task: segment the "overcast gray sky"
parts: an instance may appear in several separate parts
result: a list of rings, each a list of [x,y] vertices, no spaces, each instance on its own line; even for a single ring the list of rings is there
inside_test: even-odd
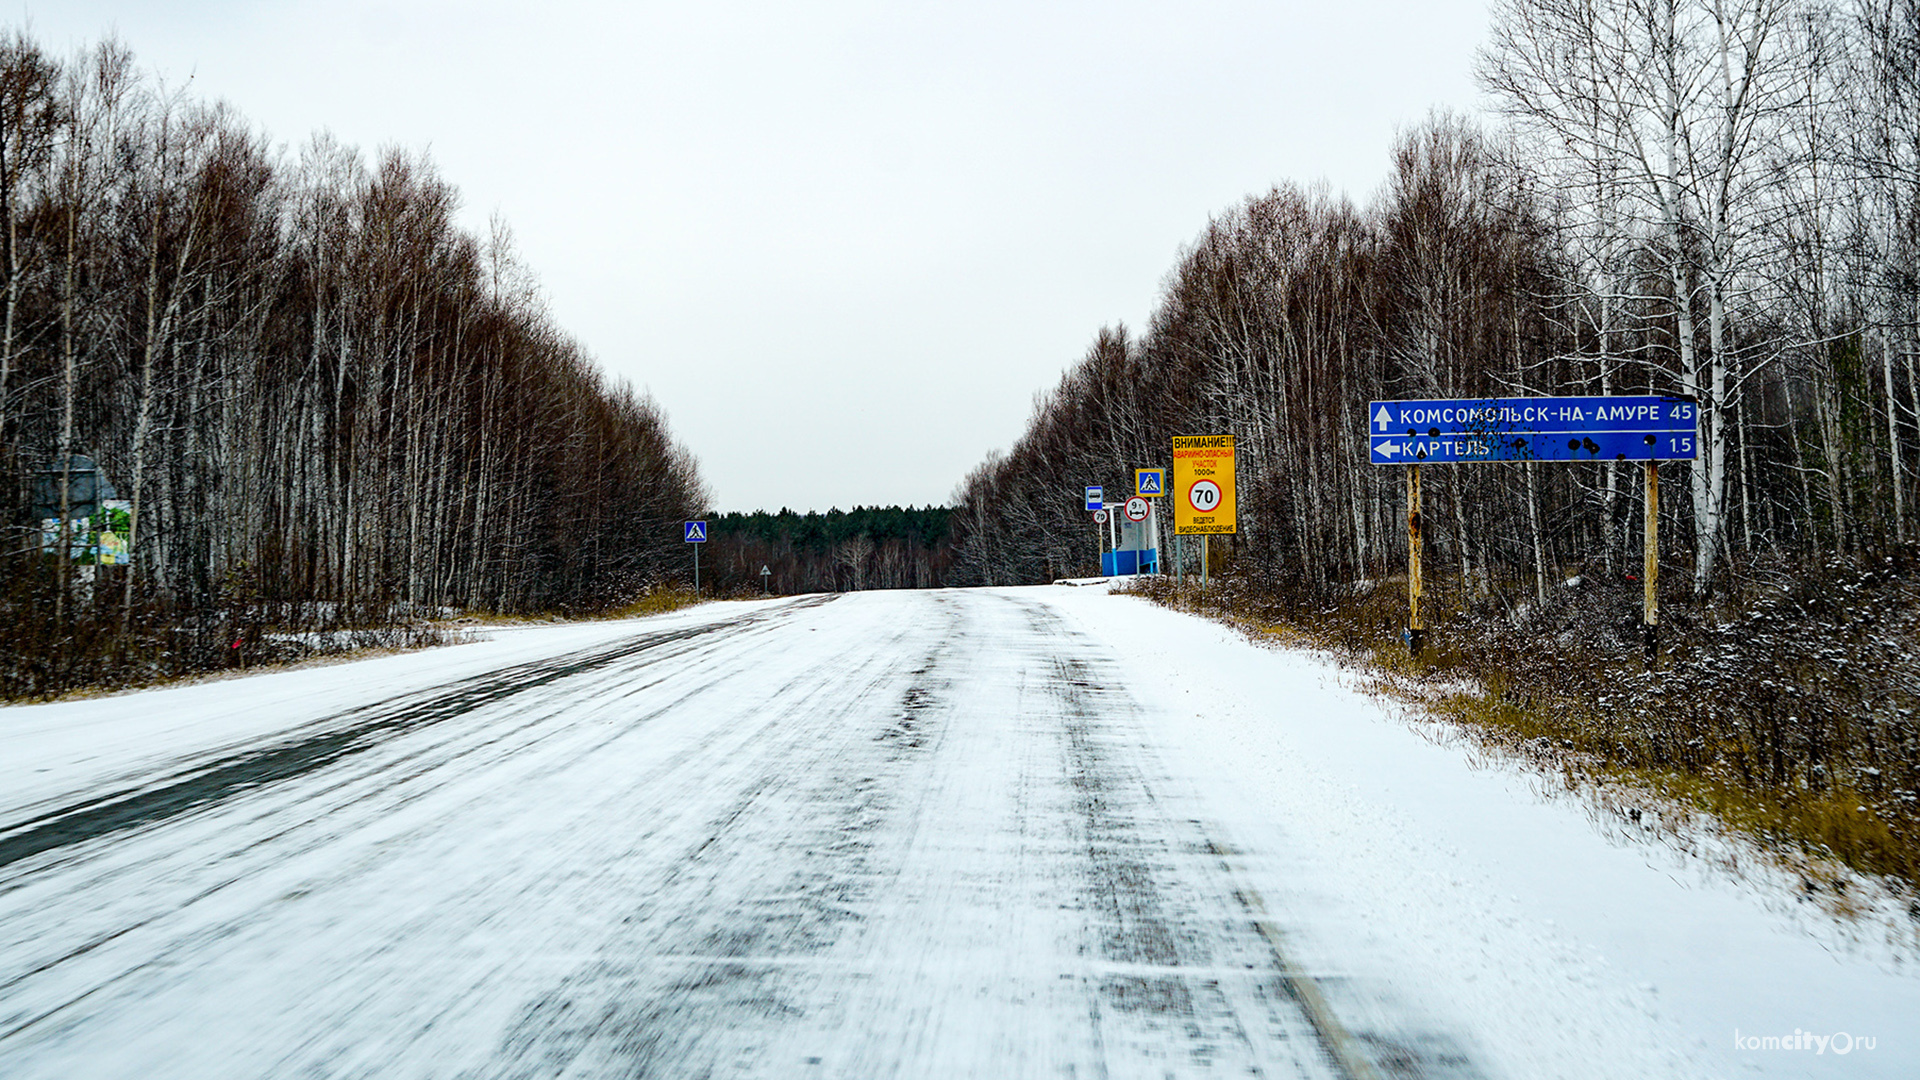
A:
[[[1469,69],[1487,22],[1485,0],[1083,2],[597,2],[445,3],[15,0],[12,16],[57,54],[116,30],[146,67],[203,98],[224,98],[289,147],[323,127],[370,154],[385,144],[427,149],[465,198],[465,219],[477,233],[496,212],[509,223],[557,318],[610,372],[652,392],[701,463],[720,510],[943,502],[967,468],[1020,434],[1036,391],[1055,383],[1104,323],[1142,324],[1177,253],[1219,209],[1282,180],[1322,181],[1362,202],[1382,181],[1392,134],[1439,106],[1470,110],[1478,100]]]

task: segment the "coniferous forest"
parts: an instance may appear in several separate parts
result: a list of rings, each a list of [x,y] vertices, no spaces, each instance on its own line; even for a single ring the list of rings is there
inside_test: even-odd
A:
[[[797,512],[784,508],[778,512],[724,513],[711,518],[703,580],[723,594],[834,592],[874,589],[936,588],[948,585],[951,551],[949,535],[951,511],[943,507],[855,507],[851,511]]]
[[[233,109],[168,89],[115,42],[72,58],[53,57],[19,31],[0,39],[0,530],[0,696],[44,695],[78,683],[135,681],[284,654],[295,640],[400,640],[444,606],[505,612],[591,610],[624,601],[671,570],[680,553],[677,524],[708,501],[693,458],[675,443],[655,402],[602,376],[588,353],[550,320],[503,224],[477,238],[456,225],[457,190],[422,156],[391,150],[369,158],[323,134],[283,149]],[[119,499],[95,521],[42,530],[43,511],[82,494],[75,471],[91,461]]]

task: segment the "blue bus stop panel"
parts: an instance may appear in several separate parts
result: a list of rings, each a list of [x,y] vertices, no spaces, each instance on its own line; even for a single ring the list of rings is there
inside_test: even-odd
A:
[[[1142,550],[1123,549],[1102,553],[1101,576],[1133,575],[1153,572],[1157,572],[1157,551],[1153,549]]]

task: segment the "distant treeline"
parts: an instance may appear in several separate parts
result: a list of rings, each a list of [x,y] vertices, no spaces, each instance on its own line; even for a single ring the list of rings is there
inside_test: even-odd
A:
[[[935,588],[947,585],[951,560],[949,533],[952,510],[945,507],[912,508],[895,506],[799,513],[789,510],[717,514],[710,517],[710,538],[702,558],[703,583],[723,593],[762,590],[761,568],[769,569],[763,587],[780,594],[900,588]]]
[[[622,600],[678,563],[675,524],[707,501],[693,458],[674,442],[655,403],[602,375],[584,348],[551,322],[503,227],[476,238],[454,224],[458,195],[424,157],[389,149],[372,162],[323,134],[287,153],[228,106],[197,101],[138,70],[126,48],[111,42],[67,61],[50,56],[17,30],[0,38],[0,553],[0,693],[47,693],[73,681],[132,678],[236,661],[275,630],[395,625],[447,606],[515,612],[591,608]],[[91,456],[125,501],[129,566],[77,566],[43,548],[29,479],[76,454]]]

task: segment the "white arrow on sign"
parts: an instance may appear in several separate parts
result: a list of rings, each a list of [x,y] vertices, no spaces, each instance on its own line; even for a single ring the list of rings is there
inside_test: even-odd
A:
[[[1388,442],[1377,447],[1377,452],[1386,457],[1394,457],[1400,450],[1399,444],[1395,442]]]
[[[1387,408],[1383,404],[1374,417],[1375,424],[1384,430],[1390,426],[1391,422],[1391,417]]]

